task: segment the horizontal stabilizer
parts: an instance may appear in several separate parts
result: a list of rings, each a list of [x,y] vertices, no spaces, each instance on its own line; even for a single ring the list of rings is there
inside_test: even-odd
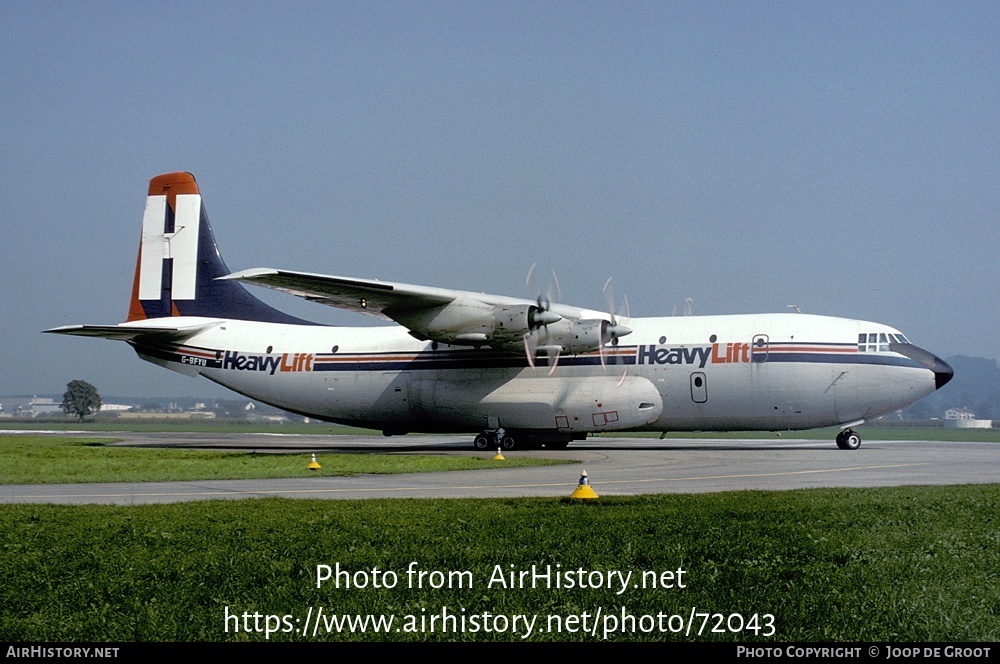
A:
[[[127,341],[142,337],[156,337],[161,338],[165,341],[179,341],[189,338],[222,322],[217,320],[192,325],[176,326],[122,324],[112,325],[72,325],[59,327],[43,331],[48,333],[90,337],[95,337]]]

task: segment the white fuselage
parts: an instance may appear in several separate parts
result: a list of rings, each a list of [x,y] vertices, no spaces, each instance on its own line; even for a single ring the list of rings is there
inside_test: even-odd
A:
[[[603,431],[777,430],[852,425],[900,409],[935,390],[935,373],[883,345],[858,342],[882,335],[899,335],[897,330],[877,323],[803,314],[763,314],[629,319],[630,335],[600,353],[560,357],[552,370],[543,357],[531,368],[523,356],[493,350],[417,341],[402,327],[335,327],[222,320],[181,343],[132,343],[142,358],[190,375],[199,374],[244,395],[298,413],[330,421],[384,430],[388,433],[477,431],[492,428],[556,431],[574,435]],[[171,319],[172,325],[199,324],[211,319]]]

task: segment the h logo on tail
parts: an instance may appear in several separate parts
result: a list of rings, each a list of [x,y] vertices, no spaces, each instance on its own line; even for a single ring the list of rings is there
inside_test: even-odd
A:
[[[168,204],[168,197],[164,195],[150,195],[147,200],[143,221],[142,239],[139,261],[139,300],[161,300],[167,290],[170,300],[194,300],[196,295],[197,259],[201,198],[200,194],[180,194],[171,197],[173,205]]]
[[[307,322],[274,309],[250,294],[242,285],[232,281],[216,281],[230,273],[220,256],[197,183],[190,173],[178,172],[157,176],[150,181],[142,225],[142,234],[127,322],[157,318],[192,316],[300,324]]]

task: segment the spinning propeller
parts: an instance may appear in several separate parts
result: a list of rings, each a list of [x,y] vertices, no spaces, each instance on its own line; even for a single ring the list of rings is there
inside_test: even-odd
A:
[[[530,367],[535,367],[535,357],[543,352],[549,359],[549,374],[554,373],[562,353],[574,355],[599,352],[602,366],[606,366],[604,346],[608,344],[617,345],[618,338],[630,334],[632,330],[619,322],[613,307],[614,299],[610,277],[604,285],[604,292],[608,300],[608,317],[568,319],[552,310],[553,297],[558,298],[560,294],[558,282],[554,272],[547,292],[543,293],[538,287],[535,278],[536,263],[529,270],[525,283],[534,293],[535,304],[529,308],[527,329],[522,337],[526,360]],[[626,298],[624,304],[626,312],[628,305]]]
[[[547,292],[542,293],[535,278],[536,261],[531,266],[526,277],[526,285],[534,295],[536,305],[529,313],[529,329],[523,337],[526,358],[530,367],[535,368],[534,357],[540,351],[544,351],[550,358],[554,356],[549,369],[549,376],[553,373],[558,363],[560,348],[541,347],[534,343],[534,332],[546,326],[562,320],[562,316],[550,311],[553,295],[557,302],[561,297],[561,291],[554,269]]]
[[[614,310],[614,295],[612,287],[612,277],[608,277],[603,287],[611,323],[602,329],[602,343],[599,349],[602,367],[606,369],[605,346],[608,342],[614,347],[618,345],[618,338],[632,333],[631,328],[620,324]],[[625,318],[630,318],[627,296],[623,296],[623,310]],[[620,388],[626,377],[627,372],[626,366],[617,384]]]

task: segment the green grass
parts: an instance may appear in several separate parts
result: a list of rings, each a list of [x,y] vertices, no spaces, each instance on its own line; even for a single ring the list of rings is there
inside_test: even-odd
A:
[[[494,452],[459,456],[430,455],[322,453],[316,456],[322,468],[315,471],[308,470],[311,454],[265,454],[195,450],[112,447],[105,445],[110,439],[16,435],[0,437],[0,484],[15,484],[172,481],[219,479],[248,479],[351,475],[367,473],[381,474],[501,468],[569,463],[565,461],[512,456],[505,461],[493,461]]]
[[[1000,638],[1000,486],[980,485],[620,497],[583,505],[564,499],[323,501],[275,499],[200,502],[158,506],[93,506],[9,505],[0,507],[0,641],[265,640],[265,634],[240,632],[224,616],[259,613],[261,630],[270,614],[304,621],[310,608],[336,613],[428,617],[442,612],[536,616],[538,625],[530,640],[600,641],[603,622],[594,636],[579,632],[541,633],[550,616],[602,616],[708,613],[774,616],[774,636],[704,632],[701,636],[631,630],[609,634],[607,640],[895,642],[994,641]],[[684,568],[686,588],[609,590],[487,587],[495,568],[522,570],[534,565],[560,565],[562,570],[668,571]],[[511,631],[458,634],[423,630],[412,633],[270,634],[270,640],[435,640],[520,641]],[[398,573],[397,588],[315,587],[316,565],[339,565],[350,572],[378,570]],[[414,560],[423,571],[470,572],[472,587],[408,588],[405,571]]]
[[[392,615],[396,621],[440,616],[445,607],[455,615],[525,615],[537,619],[530,641],[598,641],[608,623],[602,622],[594,636],[578,631],[545,632],[550,617],[644,615],[734,614],[774,616],[774,636],[748,631],[684,635],[634,628],[607,634],[607,640],[828,641],[994,641],[1000,639],[1000,485],[813,490],[606,498],[581,506],[566,499],[307,501],[271,499],[122,507],[100,506],[2,505],[0,514],[0,641],[263,641],[264,633],[239,631],[224,616],[260,613],[259,626],[287,627],[319,607],[337,614]],[[101,440],[0,436],[0,483],[24,482],[29,475],[48,482],[306,476],[308,456],[104,447]],[[609,590],[488,587],[493,571],[528,570],[533,565],[631,573],[685,570],[686,588]],[[270,640],[433,640],[520,641],[512,632],[443,633],[424,629],[384,633],[271,633]],[[382,462],[412,473],[424,460],[396,454],[321,455],[322,473],[377,472]],[[349,571],[395,571],[400,579],[396,588],[337,588],[332,581],[316,589],[316,565],[337,565]],[[404,570],[414,560],[423,571],[469,572],[473,587],[408,588]],[[482,457],[424,457],[434,471],[455,460],[483,469],[494,462]],[[982,432],[960,431],[963,440]],[[951,432],[934,428],[935,438]]]
[[[109,432],[179,432],[184,433],[197,432],[220,433],[272,433],[330,435],[380,435],[379,431],[319,422],[306,423],[300,422],[275,423],[225,419],[150,419],[106,418],[102,417],[82,422],[68,418],[50,418],[26,420],[13,420],[0,419],[0,429],[15,430],[84,431]]]

